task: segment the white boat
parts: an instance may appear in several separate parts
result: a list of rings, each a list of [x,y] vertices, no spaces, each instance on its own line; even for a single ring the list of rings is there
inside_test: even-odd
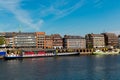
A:
[[[91,54],[98,55],[112,55],[119,54],[120,53],[118,49],[114,50],[108,51],[106,51],[97,50],[94,52]]]
[[[75,55],[79,55],[79,52],[67,52],[65,53],[56,53],[56,56],[66,56]]]
[[[43,51],[41,51],[36,54],[30,51],[26,52],[25,52],[20,55],[17,55],[13,53],[9,54],[6,54],[4,57],[4,59],[8,60],[9,59],[16,59],[27,58],[31,58],[44,57],[48,57],[61,56],[65,56],[76,55],[80,55],[78,54],[80,53],[76,52],[62,53],[46,53]]]

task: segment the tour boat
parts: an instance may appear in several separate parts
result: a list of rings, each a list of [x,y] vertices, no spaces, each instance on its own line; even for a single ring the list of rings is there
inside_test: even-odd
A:
[[[115,50],[107,51],[95,50],[97,51],[93,52],[93,55],[112,55],[119,54],[120,53],[119,50]]]
[[[6,54],[4,57],[4,59],[7,59],[5,60],[10,59],[15,59],[28,58],[32,58],[43,57],[47,57],[60,56],[66,56],[75,55],[79,55],[79,53],[77,52],[70,52],[66,53],[68,52],[64,53],[54,53],[56,52],[47,53],[44,51],[39,51],[36,53],[32,51],[24,51],[23,53],[18,55],[19,54],[10,53],[12,54]]]
[[[26,52],[22,52],[21,54],[15,54],[13,53],[7,54],[4,56],[4,59],[8,60],[6,59],[15,59],[26,58],[30,58],[43,57],[47,57],[54,56],[54,54],[52,53],[45,53],[45,51],[40,51],[37,53],[32,52],[34,51],[24,51]]]

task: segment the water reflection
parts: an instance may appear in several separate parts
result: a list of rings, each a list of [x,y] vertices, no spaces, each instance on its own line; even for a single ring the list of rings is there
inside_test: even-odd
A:
[[[1,63],[0,70],[1,71],[0,76],[0,80],[117,80],[117,79],[119,80],[120,72],[120,56],[99,56],[101,57],[95,56],[71,56],[69,57],[58,57],[40,58],[31,58],[18,60],[14,60],[2,61],[0,63]]]

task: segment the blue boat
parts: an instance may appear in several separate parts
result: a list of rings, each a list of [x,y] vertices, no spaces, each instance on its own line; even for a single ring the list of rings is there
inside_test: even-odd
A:
[[[6,52],[4,51],[0,51],[0,58],[3,58],[6,54]]]
[[[22,55],[17,55],[13,53],[9,54],[6,54],[4,57],[5,60],[13,59],[17,59],[22,58]]]

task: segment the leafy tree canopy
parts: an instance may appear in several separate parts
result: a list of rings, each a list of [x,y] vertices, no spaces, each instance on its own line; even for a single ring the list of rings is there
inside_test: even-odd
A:
[[[6,44],[5,43],[5,38],[1,36],[0,37],[0,45]]]

